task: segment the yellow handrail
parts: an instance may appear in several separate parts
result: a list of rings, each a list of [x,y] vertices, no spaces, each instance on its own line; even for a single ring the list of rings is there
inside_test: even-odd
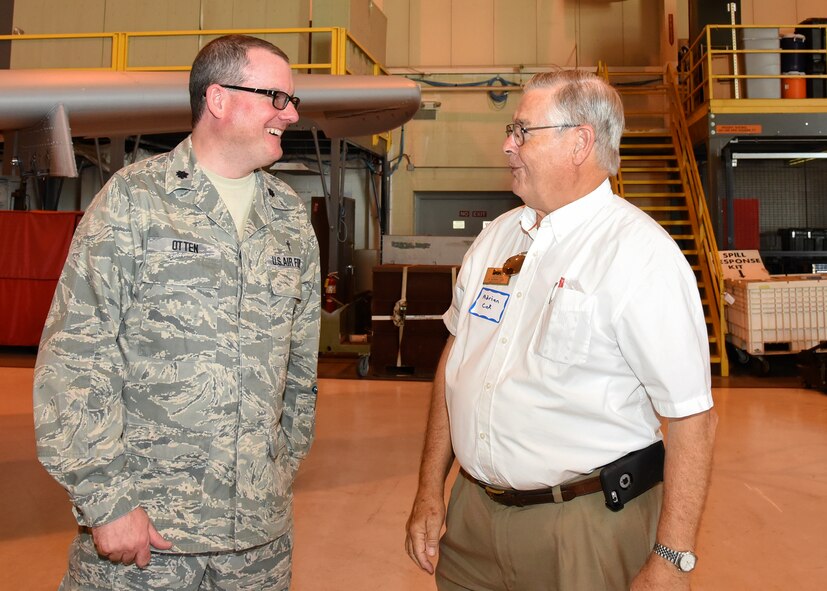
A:
[[[701,265],[705,282],[709,287],[708,297],[714,333],[718,340],[717,346],[720,356],[720,369],[722,377],[728,375],[728,362],[724,339],[726,323],[723,301],[724,287],[724,279],[711,219],[694,155],[693,147],[683,107],[683,101],[679,91],[679,75],[672,64],[668,64],[665,71],[665,79],[670,105],[670,120],[674,135],[677,140],[677,155],[679,159],[681,172],[688,190],[687,203],[694,211],[694,216],[698,221],[698,227],[694,229],[699,241],[699,249],[705,254],[707,265]]]
[[[764,49],[748,49],[716,48],[713,44],[713,32],[717,30],[735,31],[760,29],[777,31],[809,29],[820,30],[823,36],[827,31],[827,24],[808,25],[798,24],[788,25],[708,25],[689,47],[686,53],[679,62],[678,80],[683,111],[689,115],[701,110],[709,108],[709,101],[720,98],[720,88],[716,89],[716,83],[728,83],[734,86],[740,84],[740,80],[761,79],[779,79],[779,85],[786,74],[735,74],[732,68],[732,59],[753,54],[777,54],[781,56],[795,54],[811,55],[816,54],[823,55],[827,61],[827,48],[817,49],[781,49],[780,44],[778,48]],[[715,58],[729,57],[728,63],[723,67],[726,71],[719,73],[715,72]],[[826,79],[827,74],[801,74],[802,79]],[[734,99],[745,98],[739,93],[732,93]]]
[[[199,39],[199,46],[203,44],[201,38],[229,34],[243,34],[256,36],[269,35],[308,35],[321,34],[330,36],[330,60],[322,62],[300,63],[290,64],[294,70],[327,70],[330,74],[341,75],[352,73],[349,69],[347,60],[348,50],[351,46],[359,54],[363,56],[368,65],[368,74],[377,75],[387,75],[387,71],[368,50],[342,27],[297,27],[295,28],[262,28],[152,31],[121,32],[0,35],[0,41],[21,42],[60,40],[97,40],[110,43],[110,57],[108,66],[76,67],[72,69],[104,69],[122,71],[185,71],[190,68],[190,64],[135,66],[130,66],[130,50],[135,40],[149,38],[194,37]]]

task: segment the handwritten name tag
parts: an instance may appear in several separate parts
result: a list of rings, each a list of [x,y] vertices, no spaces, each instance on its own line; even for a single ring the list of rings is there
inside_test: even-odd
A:
[[[496,290],[487,287],[483,287],[469,310],[471,314],[492,322],[499,323],[504,313],[510,294]]]

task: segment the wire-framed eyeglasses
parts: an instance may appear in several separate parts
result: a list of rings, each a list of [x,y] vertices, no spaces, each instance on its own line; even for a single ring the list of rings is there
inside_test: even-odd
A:
[[[517,146],[522,146],[525,141],[525,134],[532,131],[546,129],[570,128],[579,127],[579,125],[573,124],[566,124],[542,126],[530,127],[525,127],[516,123],[506,125],[505,130],[507,136],[513,136],[514,141]]]
[[[234,85],[220,84],[224,88],[260,94],[270,97],[274,108],[278,110],[283,110],[287,107],[288,103],[292,103],[297,111],[300,103],[300,98],[279,90],[254,88]]]

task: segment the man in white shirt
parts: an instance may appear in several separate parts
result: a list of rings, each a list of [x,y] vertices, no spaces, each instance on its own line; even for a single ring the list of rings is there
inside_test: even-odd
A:
[[[503,146],[513,174],[512,189],[526,204],[503,215],[482,232],[463,260],[450,309],[443,315],[450,334],[435,380],[417,493],[407,527],[406,550],[421,569],[434,574],[432,559],[441,550],[436,576],[440,590],[471,589],[688,589],[695,539],[707,491],[716,420],[712,405],[706,325],[694,274],[677,245],[652,218],[613,194],[607,177],[617,172],[624,119],[619,95],[606,83],[589,73],[566,71],[536,75],[527,85]],[[438,539],[445,518],[444,483],[455,455],[462,469],[450,497],[444,538]],[[624,474],[616,491],[622,496],[612,512],[611,464],[628,460],[638,463]],[[668,421],[668,443],[663,467],[660,426],[659,416]]]

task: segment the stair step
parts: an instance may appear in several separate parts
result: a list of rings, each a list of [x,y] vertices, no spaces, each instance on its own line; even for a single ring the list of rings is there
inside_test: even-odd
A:
[[[686,211],[689,209],[685,206],[638,206],[643,211]]]
[[[628,199],[629,198],[685,198],[685,193],[681,192],[642,192],[638,193],[632,192],[624,192],[624,197]]]
[[[667,173],[680,172],[680,168],[676,167],[620,167],[620,173]]]
[[[652,129],[632,130],[628,129],[624,130],[622,137],[671,137],[671,133],[667,129],[663,128],[664,129]]]
[[[662,155],[640,154],[621,154],[620,156],[621,160],[653,160],[677,160],[677,155]]]
[[[625,86],[616,88],[621,95],[628,95],[633,94],[638,95],[642,94],[655,95],[659,95],[664,94],[667,86],[661,85],[649,86],[633,87]]]
[[[676,235],[671,235],[672,239],[677,241],[678,240],[693,240],[695,239],[695,235],[691,234],[674,234]]]
[[[682,181],[679,179],[629,179],[631,180],[622,179],[618,182],[623,185],[681,185]]]
[[[671,142],[658,144],[648,143],[642,143],[638,144],[634,143],[621,143],[620,148],[621,152],[624,150],[665,150],[667,149],[674,152],[674,147]]]
[[[692,223],[688,220],[656,220],[660,225],[665,226],[688,226]]]

